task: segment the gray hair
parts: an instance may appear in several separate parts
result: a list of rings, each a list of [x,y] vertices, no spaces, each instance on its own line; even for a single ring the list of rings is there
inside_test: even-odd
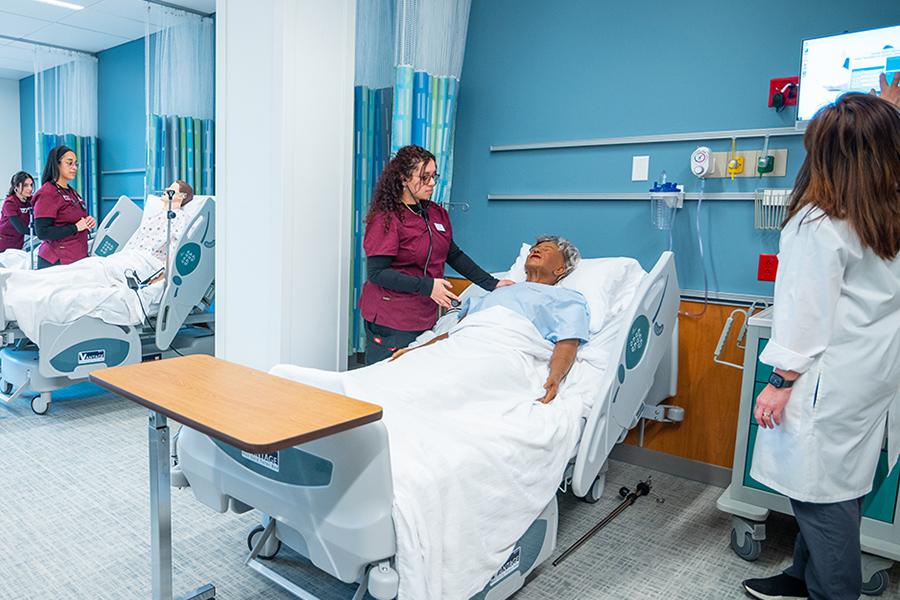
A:
[[[558,236],[542,235],[537,237],[534,246],[544,242],[549,242],[555,244],[563,256],[566,271],[560,276],[559,280],[563,279],[573,271],[581,260],[580,251],[571,242],[564,238]]]

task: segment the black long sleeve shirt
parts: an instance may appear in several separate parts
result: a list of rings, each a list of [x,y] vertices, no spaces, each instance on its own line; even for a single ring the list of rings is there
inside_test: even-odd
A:
[[[9,217],[9,222],[17,232],[23,235],[27,235],[29,232],[28,228],[18,215],[13,215]]]
[[[57,240],[74,235],[77,231],[76,224],[67,224],[56,226],[52,217],[35,218],[35,232],[38,238],[42,240]]]
[[[372,256],[367,258],[367,279],[371,282],[384,288],[400,292],[415,293],[430,297],[435,279],[425,276],[417,276],[405,274],[390,268],[395,256]],[[495,290],[498,280],[482,269],[451,240],[446,262],[457,272],[485,290],[490,291]]]

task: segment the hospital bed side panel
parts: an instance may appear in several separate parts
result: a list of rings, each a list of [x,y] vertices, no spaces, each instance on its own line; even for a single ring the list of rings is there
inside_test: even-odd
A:
[[[197,499],[219,512],[225,512],[232,500],[257,509],[276,520],[276,535],[312,561],[317,567],[346,582],[357,581],[368,564],[393,557],[396,551],[395,536],[391,514],[393,495],[387,434],[383,423],[376,422],[278,452],[264,455],[252,455],[227,446],[188,428],[183,428],[178,445],[179,462]]]
[[[661,362],[669,351],[676,326],[680,293],[672,252],[664,252],[636,292],[631,306],[623,315],[625,327],[618,336],[619,354],[613,354],[604,376],[604,382],[600,387],[600,395],[594,405],[586,426],[576,460],[572,483],[574,493],[580,497],[587,494],[614,444],[622,440],[626,432],[636,424]]]
[[[118,200],[111,210],[102,221],[99,226],[91,247],[91,255],[103,257],[108,256],[122,249],[127,242],[140,226],[143,213],[142,209],[128,197],[123,195]]]
[[[182,238],[172,259],[172,267],[167,276],[167,285],[160,304],[156,330],[156,345],[163,350],[168,348],[184,323],[185,319],[202,300],[213,283],[215,274],[215,201],[209,198],[191,222]]]
[[[141,362],[141,342],[138,328],[130,326],[111,325],[92,317],[83,317],[66,324],[42,323],[39,328],[37,344],[40,349],[39,362],[39,373],[46,377],[67,377],[74,380],[86,378],[89,373],[97,369],[137,363]]]

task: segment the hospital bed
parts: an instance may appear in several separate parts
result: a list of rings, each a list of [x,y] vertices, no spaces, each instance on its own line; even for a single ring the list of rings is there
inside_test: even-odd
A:
[[[399,576],[394,566],[397,543],[392,516],[392,470],[387,428],[379,421],[269,455],[250,455],[185,427],[179,435],[177,451],[179,466],[196,499],[219,512],[261,510],[265,525],[252,530],[247,542],[251,549],[246,564],[302,599],[316,598],[259,561],[274,556],[283,543],[310,560],[312,564],[341,581],[359,583],[354,599],[360,600],[366,591],[379,600],[393,598],[398,594]],[[650,273],[643,276],[629,304],[613,323],[607,363],[598,380],[591,408],[583,414],[581,439],[559,479],[560,488],[593,503],[603,494],[608,454],[643,417],[673,422],[684,417],[679,408],[660,406],[661,401],[675,394],[677,371],[677,313],[680,294],[672,252],[664,252]],[[521,524],[524,531],[505,563],[473,600],[495,600],[507,598],[524,585],[526,577],[554,552],[556,542],[558,509],[556,495],[533,522]],[[338,373],[309,370],[301,382],[339,393]]]
[[[141,323],[128,326],[110,324],[92,316],[85,316],[66,323],[41,322],[34,340],[25,335],[15,322],[7,322],[4,302],[0,296],[0,338],[4,347],[0,353],[0,402],[10,404],[21,397],[32,396],[31,407],[36,414],[44,414],[49,410],[53,392],[87,379],[89,373],[97,369],[133,363],[155,358],[199,353],[214,354],[214,314],[209,311],[214,298],[215,246],[215,202],[212,196],[196,196],[191,203],[191,219],[180,240],[173,242],[172,267],[167,273],[161,298],[158,311],[151,311]],[[121,250],[140,225],[144,214],[141,208],[123,195],[100,225],[91,247],[92,256],[109,256]]]

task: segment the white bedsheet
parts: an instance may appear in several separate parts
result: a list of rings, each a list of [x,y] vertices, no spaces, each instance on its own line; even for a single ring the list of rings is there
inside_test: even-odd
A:
[[[400,574],[400,600],[465,599],[482,589],[510,554],[515,543],[552,499],[579,437],[583,403],[589,402],[603,371],[592,359],[598,355],[590,343],[584,347],[555,400],[548,406],[535,401],[542,396],[552,347],[525,318],[504,308],[496,307],[471,315],[456,326],[447,340],[411,352],[394,362],[385,362],[340,375],[345,394],[381,405],[389,438],[394,491],[393,517],[397,536],[397,567]],[[290,367],[279,367],[280,374],[290,376]]]
[[[31,257],[29,252],[26,252],[20,249],[8,249],[0,253],[0,268],[18,270],[29,269],[31,265]]]
[[[0,269],[0,292],[7,321],[15,321],[24,334],[34,342],[38,342],[37,334],[41,323],[67,323],[85,316],[95,317],[114,325],[136,325],[142,321],[144,309],[150,316],[157,311],[163,290],[162,283],[146,287],[137,293],[127,287],[125,273],[134,270],[141,279],[147,278],[162,266],[160,262],[137,253],[124,251],[107,257],[90,257],[69,265],[58,266],[36,271]]]

